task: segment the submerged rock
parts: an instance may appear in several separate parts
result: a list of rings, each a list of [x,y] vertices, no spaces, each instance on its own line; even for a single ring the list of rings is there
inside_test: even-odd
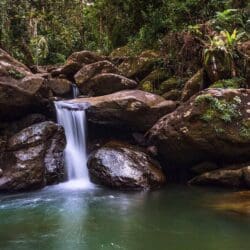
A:
[[[244,191],[240,192],[236,192],[227,194],[222,196],[220,195],[215,199],[211,205],[212,207],[218,211],[223,212],[229,212],[237,214],[242,215],[250,216],[250,192],[248,191]]]
[[[45,122],[41,123],[35,124],[21,131],[13,136],[7,141],[7,145],[3,156],[3,160],[0,164],[0,168],[3,170],[3,174],[0,180],[0,191],[10,191],[31,190],[43,187],[47,183],[49,184],[56,183],[62,180],[64,174],[63,163],[63,150],[66,144],[63,129],[52,122]]]
[[[196,177],[189,182],[190,184],[201,185],[206,185],[231,187],[246,188],[250,188],[250,164],[244,164],[242,165],[235,165],[205,173],[197,177]]]
[[[160,167],[158,163],[153,160],[144,152],[138,148],[133,146],[117,142],[110,142],[104,146],[91,155],[88,164],[89,172],[92,180],[98,183],[105,185],[109,187],[127,190],[149,189],[161,187],[166,181],[166,178]]]
[[[250,91],[242,89],[235,90],[223,89],[208,89],[195,96],[178,108],[172,113],[167,115],[159,120],[148,133],[149,140],[152,144],[157,146],[159,153],[168,165],[173,166],[191,167],[195,164],[206,161],[243,162],[250,160],[250,113],[249,109],[250,97]]]
[[[161,117],[175,110],[176,106],[177,106],[175,102],[171,101],[167,101],[163,98],[157,95],[156,95],[138,90],[128,90],[119,92],[109,95],[97,97],[89,98],[81,98],[72,100],[64,103],[66,104],[65,108],[70,108],[69,104],[75,104],[73,108],[76,109],[81,109],[87,106],[89,107],[86,110],[88,120],[94,124],[98,124],[127,129],[137,131],[142,131],[144,132],[151,127]]]

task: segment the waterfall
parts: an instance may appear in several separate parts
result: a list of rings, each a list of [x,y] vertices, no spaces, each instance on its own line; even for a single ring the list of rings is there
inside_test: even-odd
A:
[[[67,143],[66,148],[64,153],[65,157],[66,168],[69,181],[78,181],[85,186],[91,185],[88,174],[87,163],[86,138],[86,117],[85,110],[77,110],[73,108],[73,104],[69,104],[62,101],[58,102],[55,102],[55,104],[57,115],[58,123],[64,127]]]
[[[72,88],[73,98],[76,98],[80,96],[80,92],[78,86],[76,84],[72,84]]]

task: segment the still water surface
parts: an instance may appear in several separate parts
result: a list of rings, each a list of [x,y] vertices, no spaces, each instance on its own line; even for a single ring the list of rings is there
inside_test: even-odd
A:
[[[111,250],[115,249],[134,250],[250,250],[250,218],[234,214],[218,212],[208,205],[217,196],[222,196],[227,192],[223,191],[176,186],[169,186],[162,190],[151,192],[139,192],[135,193],[117,192],[100,188],[84,189],[72,188],[72,185],[60,185],[52,187],[48,187],[40,191],[15,195],[0,195],[0,250],[7,250],[81,250]]]

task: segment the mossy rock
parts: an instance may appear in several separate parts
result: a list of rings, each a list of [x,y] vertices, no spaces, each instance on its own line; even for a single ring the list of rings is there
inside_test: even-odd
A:
[[[240,88],[244,86],[245,80],[244,78],[235,78],[237,77],[229,79],[224,80],[220,80],[214,83],[209,87],[212,88],[223,88],[228,89],[226,88],[236,89]]]
[[[141,81],[143,79],[149,74],[160,61],[160,59],[156,58],[137,57],[131,57],[125,59],[122,64],[120,64],[118,68],[121,72],[124,75],[129,78],[130,78]]]
[[[140,85],[139,89],[144,91],[147,92],[153,93],[154,91],[154,86],[150,81],[146,81],[141,84]]]
[[[132,55],[133,53],[133,51],[128,47],[130,46],[126,45],[125,46],[118,48],[117,48],[111,52],[110,57],[114,57],[112,58],[119,57],[128,57]]]
[[[177,89],[173,89],[163,94],[162,97],[163,97],[167,100],[177,101],[180,100],[182,93],[182,91]]]
[[[184,103],[186,101],[195,94],[202,90],[202,89],[204,85],[204,71],[205,70],[201,69],[190,79],[186,82],[184,87],[181,99]]]
[[[177,77],[173,77],[169,78],[169,79],[165,81],[160,84],[159,89],[160,93],[165,93],[174,89],[181,89],[185,80],[186,79],[182,79]]]
[[[169,75],[166,69],[163,69],[160,68],[153,70],[150,74],[143,79],[140,83],[140,89],[142,89],[141,87],[142,85],[143,87],[144,83],[149,83],[156,88],[165,80],[169,77]]]

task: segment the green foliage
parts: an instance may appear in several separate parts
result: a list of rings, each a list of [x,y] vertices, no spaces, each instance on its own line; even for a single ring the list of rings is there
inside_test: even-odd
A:
[[[98,0],[94,1],[72,0],[71,1],[65,0],[58,1],[48,0],[44,1],[38,0],[31,1],[27,0],[0,0],[0,46],[9,51],[14,55],[28,63],[34,63],[32,61],[39,64],[63,62],[67,56],[73,52],[85,49],[99,51],[108,55],[114,49],[128,44],[132,51],[136,53],[148,48],[157,48],[161,45],[163,37],[170,32],[180,31],[188,27],[191,32],[198,33],[200,32],[197,25],[205,22],[216,15],[214,25],[221,30],[230,27],[229,31],[230,35],[234,28],[245,29],[247,21],[246,13],[231,10],[223,11],[227,8],[233,9],[233,5],[229,4],[230,0],[175,0],[171,1],[167,0],[115,0]]]
[[[246,80],[247,79],[237,77],[230,79],[220,80],[216,82],[209,87],[214,88],[231,88],[235,89],[239,88],[244,87],[244,84]]]
[[[197,97],[195,101],[195,105],[200,105],[205,104],[207,108],[206,108],[204,112],[201,116],[201,120],[208,122],[220,120],[226,123],[229,123],[238,118],[242,115],[241,114],[239,110],[239,104],[241,103],[241,99],[239,97],[235,97],[232,101],[220,100],[217,98],[209,94],[205,94]]]

